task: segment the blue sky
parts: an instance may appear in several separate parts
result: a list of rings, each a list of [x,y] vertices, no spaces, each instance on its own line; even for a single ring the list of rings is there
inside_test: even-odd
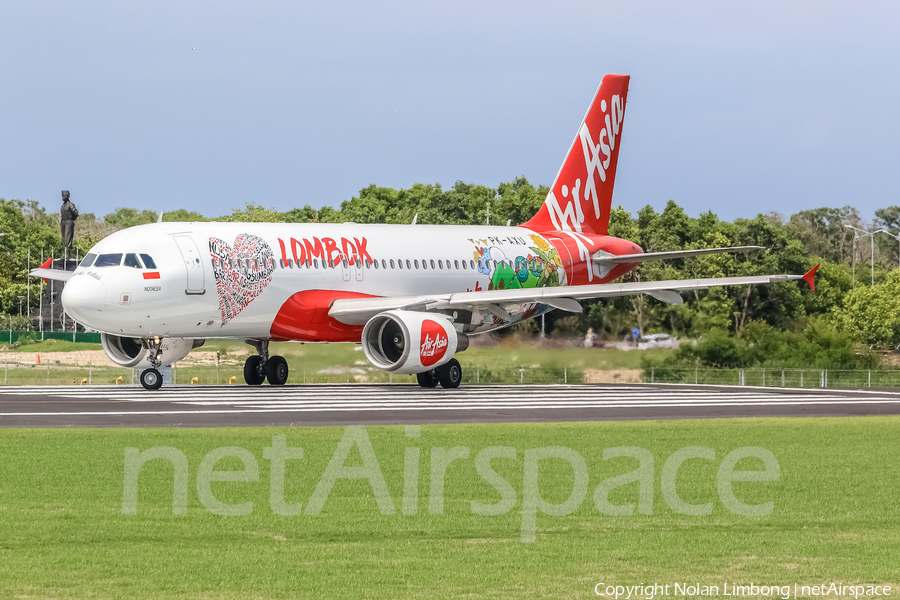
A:
[[[65,188],[82,211],[103,215],[120,206],[166,210],[185,207],[213,217],[252,202],[283,210],[306,204],[337,206],[371,183],[398,188],[418,182],[451,185],[457,180],[494,186],[522,174],[534,183],[550,184],[604,73],[632,75],[614,201],[633,211],[647,204],[660,208],[673,198],[694,216],[711,209],[727,220],[775,210],[784,214],[821,206],[856,206],[867,219],[880,207],[900,204],[900,150],[900,5],[895,2],[692,2],[666,5],[648,2],[263,2],[109,1],[50,2],[38,1],[0,3],[0,197],[34,199],[55,210]]]

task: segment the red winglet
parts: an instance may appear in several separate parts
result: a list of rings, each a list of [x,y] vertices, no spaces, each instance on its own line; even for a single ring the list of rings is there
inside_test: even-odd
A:
[[[53,259],[54,258],[50,257],[44,263],[40,265],[40,268],[45,268],[43,269],[52,268],[52,263]],[[49,280],[48,279],[44,279],[44,284],[49,284]]]
[[[818,264],[812,268],[805,274],[801,277],[810,285],[811,290],[815,291],[815,283],[814,276],[816,272],[820,265]]]

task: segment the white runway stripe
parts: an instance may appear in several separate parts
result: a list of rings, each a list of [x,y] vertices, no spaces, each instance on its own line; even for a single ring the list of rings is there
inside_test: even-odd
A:
[[[442,410],[455,409],[478,410],[527,409],[584,409],[585,405],[570,405],[565,403],[535,404],[525,406],[497,404],[443,406],[430,405],[422,406],[375,407],[369,406],[363,408],[330,406],[320,408],[306,407],[297,408],[293,407],[242,409],[204,410],[189,409],[181,410],[129,411],[39,412],[0,413],[0,417],[47,416],[99,416],[108,415],[119,416],[152,415],[228,414],[261,413],[328,412],[355,412],[401,410]],[[748,406],[847,405],[847,400],[839,401],[789,402],[709,403],[682,403],[665,406],[680,407],[702,407],[719,406],[723,407]],[[899,401],[876,400],[850,403],[856,404],[897,404]],[[587,408],[625,408],[620,404],[609,404],[597,403]],[[644,404],[642,405],[629,405],[628,408],[659,408],[659,404]]]
[[[0,388],[0,397],[7,394],[32,398],[38,403],[55,402],[55,412],[0,412],[0,424],[5,417],[178,415],[272,413],[350,412],[390,411],[538,410],[694,408],[771,406],[900,405],[900,393],[854,391],[850,394],[827,390],[804,390],[772,388],[658,387],[642,385],[595,386],[589,385],[558,385],[468,386],[455,390],[426,390],[410,385],[357,385],[314,385],[278,387],[185,386],[150,392],[137,387],[74,388],[68,387],[35,387]],[[60,403],[54,400],[90,403],[92,409],[96,403],[106,403],[111,410],[59,411]],[[140,410],[122,410],[122,403],[131,403]],[[151,405],[159,405],[159,409],[149,410]]]

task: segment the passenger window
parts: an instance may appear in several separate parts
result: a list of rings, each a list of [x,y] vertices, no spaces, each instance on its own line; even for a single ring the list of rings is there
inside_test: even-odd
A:
[[[460,268],[459,266],[459,262],[458,260],[454,260],[454,264],[456,269],[458,270]]]
[[[387,265],[385,259],[381,259],[381,264],[383,269],[386,269],[387,267]]]
[[[390,259],[390,267],[391,269],[395,269],[395,263],[393,259]]]
[[[97,255],[89,252],[82,260],[79,266],[82,267],[88,267],[92,266]]]
[[[470,260],[470,266],[473,271],[474,269],[475,271],[476,267],[474,260]]]
[[[439,269],[443,269],[443,265],[442,260],[439,259],[438,262],[438,267]]]
[[[416,269],[419,269],[419,262],[418,260],[414,260],[414,265]]]
[[[313,261],[314,268],[318,269],[319,267],[318,261],[319,260],[315,259]]]
[[[411,269],[412,268],[409,259],[406,259],[406,263],[407,269]]]
[[[147,254],[141,254],[140,256],[146,268],[151,269],[156,269],[157,267],[155,263],[151,257]]]
[[[430,260],[430,264],[432,269],[435,269],[435,262],[432,258],[432,260]]]
[[[102,267],[119,266],[122,261],[122,253],[116,254],[100,254],[94,266],[98,267]]]
[[[124,265],[128,267],[134,268],[141,269],[142,267],[137,257],[137,255],[133,253],[130,253],[125,256]]]
[[[399,269],[403,269],[403,263],[402,259],[398,259],[397,263]]]
[[[463,270],[465,270],[467,268],[467,264],[465,260],[461,261],[461,262]]]

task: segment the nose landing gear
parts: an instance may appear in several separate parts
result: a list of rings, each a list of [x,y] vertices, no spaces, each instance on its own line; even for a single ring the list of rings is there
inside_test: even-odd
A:
[[[161,387],[163,380],[162,376],[159,370],[154,368],[143,370],[139,376],[140,382],[145,389],[150,390],[156,390]]]
[[[268,350],[269,341],[265,340],[245,340],[256,348],[258,355],[248,357],[244,366],[244,375],[247,385],[260,385],[267,379],[270,385],[283,385],[288,381],[289,371],[287,361],[281,356],[275,356],[269,357]]]
[[[161,339],[155,338],[147,341],[148,350],[147,351],[147,360],[151,363],[151,368],[142,371],[139,377],[140,382],[143,387],[148,390],[158,390],[162,385],[163,379],[158,367],[161,367],[160,353]]]

